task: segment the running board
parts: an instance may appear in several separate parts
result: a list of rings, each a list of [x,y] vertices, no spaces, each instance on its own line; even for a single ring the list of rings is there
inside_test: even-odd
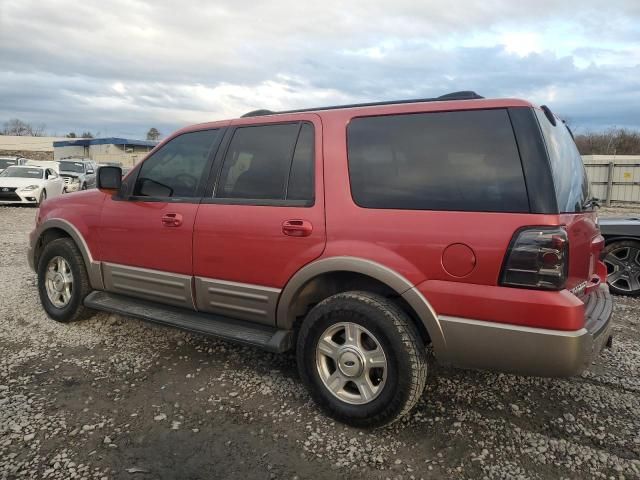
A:
[[[292,332],[254,323],[234,319],[214,314],[206,314],[135,298],[103,291],[93,291],[84,299],[84,305],[89,308],[134,317],[153,322],[223,339],[230,341],[259,347],[270,352],[280,353],[290,349],[292,345]]]

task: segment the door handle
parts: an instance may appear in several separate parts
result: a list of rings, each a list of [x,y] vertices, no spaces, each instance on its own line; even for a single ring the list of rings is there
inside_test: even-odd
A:
[[[178,227],[182,225],[182,215],[178,213],[168,213],[163,216],[161,220],[163,225],[169,227]]]
[[[299,237],[305,237],[311,235],[313,228],[312,224],[306,220],[288,220],[283,222],[282,227],[282,231],[285,235]]]

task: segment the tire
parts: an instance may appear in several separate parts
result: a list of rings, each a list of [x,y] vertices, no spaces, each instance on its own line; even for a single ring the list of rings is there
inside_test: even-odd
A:
[[[36,207],[40,207],[42,203],[46,200],[47,197],[46,190],[42,190],[42,191],[38,200],[36,204]]]
[[[83,185],[82,183],[81,190],[86,190],[87,188],[87,186],[85,182]]]
[[[619,295],[636,296],[640,295],[640,241],[626,240],[622,241],[615,241],[607,245],[603,252],[604,262],[607,267],[607,272],[608,276],[607,280],[611,292]]]
[[[89,316],[90,312],[83,304],[84,298],[92,291],[82,255],[73,241],[69,238],[60,238],[47,243],[39,259],[37,270],[39,296],[43,307],[49,317],[59,322],[69,322]],[[65,269],[57,268],[53,276],[58,281],[61,277],[56,277],[55,273],[60,273],[62,277],[71,277],[71,285],[68,290],[69,300],[63,305],[55,305],[47,290],[53,288],[56,282],[48,283],[47,273],[53,262],[57,264],[53,267],[59,266],[59,261],[54,261],[61,258],[65,261],[69,272],[65,274]]]
[[[360,428],[374,428],[392,423],[411,410],[418,401],[425,387],[427,372],[426,349],[417,329],[411,320],[396,304],[382,296],[368,292],[355,291],[336,294],[324,300],[311,310],[301,325],[297,341],[297,362],[300,375],[307,386],[316,404],[330,416],[343,423]],[[366,372],[369,362],[368,357],[377,357],[378,366],[384,356],[385,370],[373,369],[364,375],[369,378],[369,400],[361,388],[363,380],[356,372]],[[347,328],[355,333],[363,347],[350,354]],[[346,378],[347,384],[332,391],[327,384],[340,385]],[[321,338],[323,348],[316,350]],[[336,337],[330,336],[337,329]],[[333,351],[330,356],[325,351]]]

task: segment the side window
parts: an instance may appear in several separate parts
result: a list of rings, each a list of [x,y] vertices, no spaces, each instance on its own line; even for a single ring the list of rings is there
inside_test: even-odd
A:
[[[352,196],[357,205],[367,208],[442,210],[504,212],[529,212],[529,207],[521,161],[507,111],[502,109],[440,112],[356,118],[348,126],[348,161]]]
[[[298,123],[241,127],[236,130],[225,156],[216,193],[216,198],[285,200],[286,187],[297,138],[300,128]]]
[[[218,134],[218,130],[206,130],[183,134],[171,140],[149,158],[144,161],[140,169],[134,188],[134,196],[151,197],[194,197],[197,193],[197,188],[208,160],[211,148]]]
[[[304,123],[301,128],[296,145],[290,173],[286,198],[290,200],[314,200],[314,155],[315,151],[314,132],[312,124]]]

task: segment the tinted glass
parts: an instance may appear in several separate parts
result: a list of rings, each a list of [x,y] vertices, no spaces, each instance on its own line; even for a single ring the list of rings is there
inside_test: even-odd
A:
[[[556,126],[553,126],[542,111],[536,109],[536,114],[542,130],[551,164],[559,212],[564,213],[582,212],[585,201],[590,197],[590,188],[585,168],[578,150],[572,137],[567,128],[561,120],[556,120]]]
[[[265,125],[238,128],[235,132],[226,154],[215,197],[220,198],[267,199],[281,200],[285,198],[285,190],[299,129],[299,123],[291,124]]]
[[[372,117],[353,119],[348,128],[348,152],[350,179],[353,198],[358,205],[370,208],[516,212],[529,212],[529,207],[521,163],[512,128],[506,110],[475,110],[477,111],[442,112]]]
[[[296,146],[290,173],[287,194],[286,198],[292,200],[314,200],[314,153],[315,149],[313,125],[306,123],[302,125]]]
[[[8,159],[0,159],[0,168],[4,169],[5,168],[12,165],[16,165],[17,163],[17,161],[16,160]]]
[[[65,172],[84,173],[84,163],[82,162],[60,161],[59,164],[59,169],[61,172]]]
[[[218,129],[187,133],[179,136],[170,141],[142,163],[134,189],[134,196],[163,197],[193,197],[197,195],[197,188],[208,160],[211,148],[218,134]]]
[[[40,168],[26,168],[14,166],[10,166],[0,174],[0,176],[4,177],[25,178],[42,179],[44,171]]]

